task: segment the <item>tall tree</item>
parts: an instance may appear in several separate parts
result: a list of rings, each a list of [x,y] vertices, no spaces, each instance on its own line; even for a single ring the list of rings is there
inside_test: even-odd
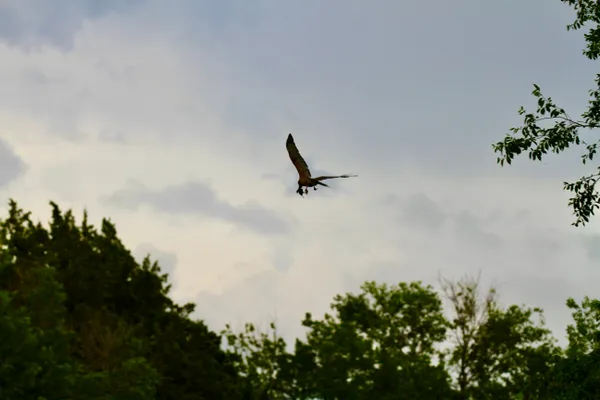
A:
[[[243,332],[234,334],[228,326],[226,333],[232,351],[239,356],[240,368],[248,379],[250,390],[248,400],[267,394],[273,399],[400,399],[404,398],[483,399],[541,399],[548,394],[547,379],[562,354],[550,332],[544,325],[542,310],[520,306],[501,307],[494,289],[482,294],[478,279],[467,277],[457,282],[442,279],[442,290],[449,302],[450,319],[444,317],[439,296],[430,288],[415,282],[389,286],[366,282],[361,293],[336,296],[331,306],[333,312],[318,320],[308,314],[302,324],[308,328],[306,339],[296,340],[294,354],[288,354],[285,341],[277,335],[275,324],[271,324],[269,333],[257,332],[253,325],[248,324]]]
[[[157,374],[144,359],[128,352],[110,365],[100,365],[77,355],[82,350],[108,350],[107,344],[118,342],[119,336],[95,336],[98,341],[87,346],[79,346],[75,343],[89,339],[89,335],[78,335],[72,328],[73,322],[65,305],[67,297],[57,271],[44,255],[43,246],[48,234],[42,227],[31,222],[28,215],[17,208],[15,203],[11,203],[10,217],[0,223],[0,236],[2,264],[0,268],[0,293],[4,323],[0,323],[0,337],[4,338],[0,358],[3,363],[0,374],[0,398],[26,398],[47,399],[60,398],[106,400],[110,398],[153,399],[158,378]],[[106,357],[95,357],[93,361],[106,360]],[[110,326],[105,326],[103,332],[110,332]]]
[[[298,385],[303,388],[302,398],[339,399],[417,399],[452,398],[450,380],[437,347],[446,335],[447,323],[443,316],[441,300],[431,287],[422,285],[418,282],[400,284],[392,286],[378,285],[374,282],[366,282],[362,287],[362,293],[336,296],[331,306],[333,314],[326,314],[322,320],[315,320],[311,314],[307,314],[302,324],[309,329],[306,341],[297,341],[295,353]]]
[[[14,201],[10,203],[9,217],[1,223],[4,240],[4,248],[15,262],[6,273],[9,282],[23,292],[23,299],[29,299],[31,290],[19,282],[38,266],[51,270],[64,290],[63,303],[66,327],[74,333],[68,347],[70,356],[81,371],[94,379],[86,380],[87,388],[99,395],[84,397],[91,399],[101,398],[148,399],[155,397],[162,399],[236,399],[240,396],[239,378],[232,359],[220,349],[220,337],[201,322],[192,320],[190,314],[194,308],[193,304],[177,305],[168,296],[169,289],[157,263],[151,263],[148,257],[139,265],[117,236],[116,228],[107,220],[103,220],[100,231],[88,224],[86,215],[80,225],[76,224],[71,211],[61,212],[57,205],[52,202],[52,217],[48,229],[31,221],[28,214],[19,209]],[[24,305],[28,309],[36,309],[31,305]]]
[[[583,165],[592,161],[597,151],[600,140],[588,131],[600,127],[600,74],[597,73],[594,88],[589,91],[589,105],[586,111],[581,114],[581,118],[573,118],[550,97],[544,95],[538,85],[534,85],[533,95],[537,101],[537,108],[535,112],[527,112],[523,106],[519,110],[519,114],[524,116],[523,125],[509,129],[513,132],[505,136],[504,140],[493,145],[494,152],[501,153],[497,160],[500,165],[511,164],[514,157],[524,152],[528,153],[530,159],[541,161],[543,156],[550,151],[559,154],[572,145],[584,145],[585,150],[581,157]],[[576,12],[576,20],[567,26],[567,30],[590,29],[584,35],[586,46],[582,53],[590,60],[596,60],[600,55],[600,2],[593,0],[560,0],[571,6]],[[596,167],[597,172],[586,175],[574,182],[564,182],[564,189],[573,193],[569,203],[576,217],[573,225],[577,226],[586,224],[594,214],[595,210],[600,207],[600,194],[596,188],[600,175],[600,167]]]
[[[451,344],[449,365],[456,378],[456,385],[462,399],[513,399],[520,394],[529,399],[537,395],[558,353],[558,349],[549,329],[545,328],[542,309],[512,305],[506,308],[500,307],[495,290],[491,289],[482,296],[478,279],[468,277],[456,282],[442,279],[442,288],[449,302],[452,313],[450,324],[450,336]]]

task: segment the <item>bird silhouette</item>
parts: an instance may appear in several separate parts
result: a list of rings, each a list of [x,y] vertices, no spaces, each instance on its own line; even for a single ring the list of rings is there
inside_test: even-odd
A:
[[[289,156],[299,175],[297,192],[302,198],[304,194],[308,194],[308,187],[313,187],[316,191],[318,185],[329,187],[329,186],[321,181],[329,179],[344,178],[357,177],[358,175],[347,174],[335,176],[321,176],[313,178],[306,162],[301,155],[294,141],[293,137],[290,132],[286,141],[286,146]]]

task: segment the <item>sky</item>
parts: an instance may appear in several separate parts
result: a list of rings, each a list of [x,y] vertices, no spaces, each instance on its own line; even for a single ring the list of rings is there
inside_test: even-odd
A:
[[[169,274],[174,300],[198,304],[194,316],[218,331],[228,322],[237,330],[247,321],[264,328],[273,317],[281,334],[288,339],[304,335],[300,322],[307,311],[321,317],[337,293],[356,292],[366,279],[388,284],[418,280],[436,287],[439,275],[452,279],[480,274],[482,286],[496,285],[502,303],[543,307],[547,324],[560,339],[571,318],[565,304],[567,297],[598,296],[600,229],[597,222],[576,229],[562,184],[588,172],[574,151],[533,164],[525,157],[501,169],[491,146],[522,121],[516,111],[522,105],[535,106],[531,93],[533,82],[573,116],[582,113],[597,69],[582,54],[583,34],[565,30],[575,12],[558,0],[485,2],[464,0],[342,2],[253,0],[192,1],[124,0],[0,0],[0,212],[6,212],[9,197],[42,221],[49,221],[51,200],[81,216],[85,208],[96,225],[106,216],[116,224],[119,235],[139,260],[149,253]],[[295,192],[297,175],[284,147],[290,131],[313,173],[357,173],[359,178],[339,180],[301,199]]]

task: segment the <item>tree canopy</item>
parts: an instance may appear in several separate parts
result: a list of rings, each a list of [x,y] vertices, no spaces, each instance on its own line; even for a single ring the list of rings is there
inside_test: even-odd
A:
[[[158,266],[147,258],[139,265],[118,238],[115,226],[105,219],[99,231],[89,224],[85,215],[81,224],[77,225],[71,212],[63,212],[52,202],[52,218],[48,228],[32,221],[29,214],[18,208],[16,203],[11,201],[8,217],[0,223],[0,307],[3,311],[0,321],[0,399],[234,399],[241,395],[241,384],[233,359],[222,351],[218,334],[212,332],[201,322],[188,318],[195,305],[176,305],[168,296],[169,287]]]
[[[117,235],[116,227],[105,218],[98,230],[88,223],[85,213],[79,225],[70,211],[63,212],[52,202],[52,217],[47,227],[35,222],[12,201],[7,218],[0,221],[0,372],[0,399],[141,399],[225,399],[229,400],[290,399],[523,399],[597,399],[600,395],[600,301],[584,297],[580,303],[568,298],[567,305],[573,312],[573,324],[567,328],[568,345],[562,349],[545,326],[542,310],[521,305],[500,306],[495,290],[483,291],[477,280],[442,281],[439,290],[419,282],[400,282],[393,285],[364,282],[359,293],[340,294],[333,299],[331,310],[320,318],[307,313],[301,323],[307,335],[290,343],[279,335],[275,321],[264,333],[248,322],[242,332],[234,332],[228,325],[218,334],[191,316],[194,304],[179,305],[170,300],[166,274],[162,274],[159,265],[146,257],[141,263],[136,261]]]
[[[322,399],[326,400],[351,399],[580,399],[596,399],[599,394],[598,371],[600,360],[597,340],[600,336],[600,302],[585,298],[580,305],[568,298],[567,304],[573,311],[574,323],[567,328],[569,345],[562,349],[544,324],[543,311],[538,308],[514,305],[502,308],[493,289],[482,295],[478,281],[467,278],[457,282],[445,281],[439,291],[417,282],[388,285],[365,281],[359,294],[348,293],[334,297],[330,312],[318,319],[307,313],[301,324],[308,329],[305,339],[296,339],[293,348],[278,336],[275,321],[266,332],[261,332],[252,324],[246,324],[244,332],[234,333],[229,326],[223,331],[228,343],[228,351],[239,356],[239,369],[255,383],[255,392],[271,399]],[[444,299],[450,304],[445,310],[442,305]]]

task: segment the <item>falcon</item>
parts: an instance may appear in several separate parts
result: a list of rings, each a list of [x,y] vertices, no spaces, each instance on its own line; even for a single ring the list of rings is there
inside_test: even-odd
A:
[[[318,184],[319,185],[330,187],[321,181],[329,179],[344,178],[357,177],[357,175],[353,175],[347,174],[335,176],[321,176],[313,178],[307,164],[301,155],[295,144],[293,136],[290,133],[287,138],[286,142],[286,146],[289,156],[299,175],[298,186],[296,193],[303,197],[303,194],[308,194],[308,187],[313,187],[316,192]]]

